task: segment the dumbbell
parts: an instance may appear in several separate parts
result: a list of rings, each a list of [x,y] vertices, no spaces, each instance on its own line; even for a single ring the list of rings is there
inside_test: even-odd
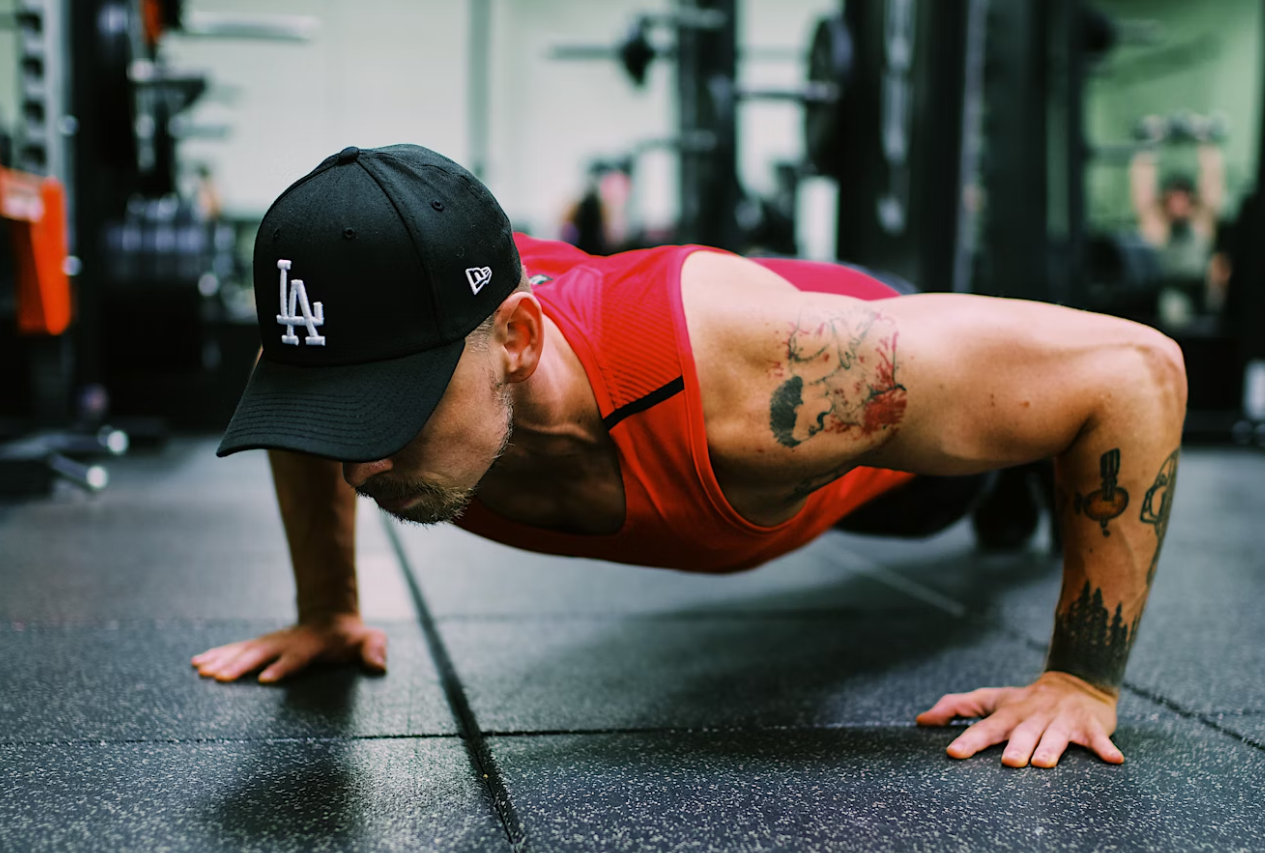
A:
[[[1223,142],[1228,134],[1228,119],[1224,114],[1202,115],[1187,111],[1182,111],[1170,118],[1170,128],[1169,139],[1173,141],[1194,142]]]
[[[1222,112],[1209,115],[1201,115],[1188,110],[1184,110],[1169,116],[1151,115],[1143,117],[1135,125],[1133,135],[1136,140],[1151,145],[1173,142],[1223,142],[1228,137],[1229,127],[1229,120]]]
[[[1168,117],[1157,115],[1148,115],[1138,120],[1135,124],[1133,130],[1133,138],[1137,141],[1153,145],[1157,145],[1167,140],[1171,132],[1171,124]]]

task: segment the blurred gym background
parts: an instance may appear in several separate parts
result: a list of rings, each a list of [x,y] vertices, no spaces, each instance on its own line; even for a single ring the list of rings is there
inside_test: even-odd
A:
[[[520,230],[602,253],[665,242],[697,242],[743,252],[845,260],[903,276],[921,287],[1037,299],[1118,314],[1158,326],[1179,340],[1186,354],[1191,386],[1187,441],[1265,445],[1265,226],[1260,209],[1263,6],[1261,0],[687,0],[201,0],[0,0],[0,259],[0,492],[42,494],[64,479],[95,490],[109,481],[102,458],[163,440],[174,431],[222,429],[247,378],[257,344],[249,261],[255,228],[270,202],[291,182],[342,147],[417,142],[451,156],[485,179]]]

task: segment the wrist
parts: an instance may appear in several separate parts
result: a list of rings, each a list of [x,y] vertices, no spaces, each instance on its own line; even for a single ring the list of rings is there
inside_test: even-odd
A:
[[[335,630],[362,625],[363,623],[359,613],[355,611],[317,611],[313,612],[301,612],[297,621],[297,625],[324,630]]]
[[[1067,671],[1047,669],[1038,677],[1038,682],[1063,686],[1073,688],[1107,702],[1114,704],[1118,702],[1120,691],[1118,686],[1100,684],[1088,681],[1083,677]]]
[[[335,596],[325,595],[308,597],[300,596],[297,603],[298,621],[302,623],[313,623],[330,621],[349,616],[359,618],[359,610],[357,597],[354,592],[350,595],[339,595]]]

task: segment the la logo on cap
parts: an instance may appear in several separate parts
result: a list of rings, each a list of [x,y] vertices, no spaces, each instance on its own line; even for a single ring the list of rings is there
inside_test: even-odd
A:
[[[485,285],[491,281],[492,275],[492,271],[490,267],[479,267],[477,268],[469,268],[465,271],[467,278],[473,293],[477,295]]]
[[[306,326],[308,334],[304,340],[310,346],[324,346],[326,341],[324,336],[317,335],[316,328],[324,325],[323,305],[320,301],[310,304],[303,280],[296,279],[288,283],[288,273],[292,265],[291,260],[277,260],[277,266],[280,272],[280,308],[284,313],[277,315],[277,322],[287,328],[281,339],[284,344],[299,346],[299,339],[294,333],[294,327],[300,323]],[[301,315],[296,314],[296,310],[301,311]]]

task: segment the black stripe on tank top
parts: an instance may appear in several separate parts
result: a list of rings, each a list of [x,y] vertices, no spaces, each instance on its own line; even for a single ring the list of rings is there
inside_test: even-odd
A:
[[[608,431],[627,417],[647,410],[671,398],[684,390],[684,377],[679,377],[660,388],[615,410],[603,419],[603,424]]]

